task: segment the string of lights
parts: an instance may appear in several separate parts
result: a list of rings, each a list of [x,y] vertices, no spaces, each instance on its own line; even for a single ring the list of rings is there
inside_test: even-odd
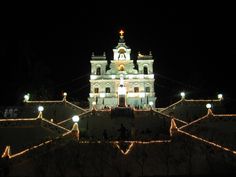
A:
[[[10,156],[10,146],[6,146],[4,151],[1,157],[2,158],[4,158]]]
[[[232,153],[235,155],[236,155],[236,151],[230,149],[226,147],[224,147],[220,145],[210,141],[204,139],[199,137],[186,132],[178,129],[178,132],[188,136],[194,139],[204,142],[213,146]]]
[[[214,114],[214,117],[228,117],[232,118],[232,117],[236,118],[236,114],[216,114],[218,115]]]
[[[188,124],[188,123],[182,120],[175,118],[173,118],[173,119],[178,121],[186,125]]]
[[[201,99],[196,100],[192,99],[185,99],[186,102],[202,102],[207,103],[205,102],[209,103],[210,101],[210,103],[215,102],[220,102],[220,100],[216,99],[211,99],[207,100]]]
[[[42,118],[42,120],[56,127],[66,131],[67,132],[71,130],[66,129],[66,128],[52,122],[44,118]]]
[[[103,143],[112,144],[120,150],[122,154],[126,155],[130,152],[132,147],[136,144],[152,144],[165,143],[169,143],[172,141],[170,140],[152,140],[150,141],[78,141],[79,144],[99,144]],[[26,149],[18,153],[11,155],[10,152],[10,146],[6,146],[6,147],[3,154],[2,153],[2,158],[6,157],[7,154],[9,157],[10,158],[14,158],[19,156],[25,154],[25,153],[35,149],[52,142],[55,140],[60,138],[61,137],[59,136],[52,140],[49,140],[39,144]],[[120,148],[120,143],[124,143],[129,144],[129,145],[126,151]],[[71,134],[72,131],[70,131],[65,133],[61,136],[62,137],[66,136],[70,134]]]
[[[163,112],[157,111],[154,109],[152,109],[152,111],[166,117],[170,118],[172,117],[166,114],[161,113]]]
[[[66,101],[66,105],[67,104],[75,108],[83,111],[85,112],[88,111],[84,109],[70,102],[69,103],[66,99],[65,103]]]
[[[28,103],[32,103],[36,104],[41,103],[41,104],[46,103],[61,103],[64,101],[62,100],[56,100],[54,101],[25,101]]]
[[[149,112],[151,110],[149,109],[138,109],[134,108],[132,109],[136,112]]]
[[[170,140],[158,140],[142,141],[133,140],[127,141],[99,141],[93,140],[95,141],[90,141],[80,140],[79,143],[84,144],[94,144],[92,143],[99,144],[103,143],[112,144],[116,144],[123,143],[132,144],[130,143],[137,144],[148,144],[163,143],[169,143],[172,141]]]
[[[102,141],[79,141],[80,144],[91,143],[96,143],[98,144],[103,143],[107,143],[112,144],[120,150],[123,155],[127,155],[131,150],[134,146],[136,144],[145,144],[164,143],[168,143],[172,141],[170,140],[153,140],[151,141],[110,141],[106,142]],[[209,117],[209,115],[221,117],[219,116],[225,116],[227,115],[214,115],[211,111],[210,107],[209,106],[208,113],[208,114],[198,119],[193,121],[188,124],[187,122],[174,118],[171,120],[176,120],[186,124],[178,129],[175,124],[176,130],[178,132],[187,135],[195,139],[199,140],[224,150],[227,151],[231,152],[236,155],[236,151],[234,151],[228,148],[215,143],[204,139],[181,130],[182,129],[195,123],[201,120]],[[47,120],[47,119],[43,118],[42,115],[43,107],[39,105],[38,111],[39,109],[39,115],[41,115],[36,118],[32,118],[10,119],[0,119],[0,122],[9,121],[30,121],[39,119],[39,118],[46,122],[51,124],[56,127],[57,127],[66,131],[66,132],[62,134],[62,137],[67,135],[71,133],[72,132],[67,129]],[[20,152],[13,155],[10,155],[10,146],[6,146],[5,150],[2,156],[4,158],[7,154],[12,158],[19,156],[29,151],[40,147],[53,141],[53,140],[49,140],[40,144],[24,150]],[[81,108],[74,104],[67,101],[66,99],[67,93],[63,93],[64,97],[62,101],[29,101],[27,100],[28,103],[36,102],[37,103],[47,103],[64,102],[76,108],[84,111],[84,113],[80,114],[80,116],[88,113],[92,111],[87,111]],[[186,101],[193,102],[197,102],[202,101],[207,102],[220,101],[218,100],[189,100],[181,99],[181,100],[177,102],[172,105],[171,106],[175,105],[184,100]],[[121,142],[122,143],[128,144],[128,146],[125,150],[120,147]],[[155,110],[152,111],[156,112],[167,117],[172,118],[172,117],[159,112]],[[236,117],[236,115],[233,114],[229,114],[226,116]],[[71,119],[67,119],[63,121],[58,123],[59,124],[63,123]],[[54,140],[60,138],[58,137],[54,139]]]
[[[16,121],[14,122],[21,121],[33,121],[38,119],[36,118],[18,118],[14,119],[0,119],[0,122],[7,122]]]
[[[222,100],[218,99],[205,100],[201,99],[197,100],[185,99],[183,95],[182,98],[182,99],[176,102],[165,108],[160,111],[161,112],[163,112],[181,103],[182,102],[184,102],[189,103],[187,102],[192,103],[200,103],[198,102],[207,103],[215,103],[213,102],[218,103]]]
[[[35,145],[20,152],[16,153],[12,155],[10,153],[10,146],[6,146],[5,150],[4,151],[4,152],[1,157],[3,158],[7,156],[11,159],[12,158],[14,158],[22,155],[25,154],[25,153],[38,148],[42,146],[50,143],[62,137],[64,137],[72,133],[70,132],[72,131],[69,131],[64,133],[63,132],[62,136],[59,136],[54,139],[50,140],[48,140],[37,145]]]
[[[120,150],[123,155],[127,155],[131,150],[134,145],[134,143],[129,144],[127,149],[125,151],[122,149],[120,147],[118,143],[114,143],[115,146]]]
[[[172,117],[168,115],[162,113],[153,109],[153,111],[164,116],[169,118],[172,119]],[[173,118],[173,119],[178,121],[186,125],[188,124],[188,123],[182,120],[175,118]]]
[[[98,144],[105,143],[112,144],[120,150],[123,155],[127,155],[131,150],[134,146],[136,144],[150,144],[165,143],[169,143],[172,141],[170,140],[153,140],[149,141],[78,141],[78,143],[83,144],[91,144],[93,143]],[[224,147],[218,144],[209,141],[199,137],[178,129],[178,132],[188,136],[190,137],[206,143],[218,148],[228,151],[234,154],[236,154],[236,151],[234,151],[226,147]],[[24,154],[29,151],[40,147],[53,141],[54,140],[50,140],[40,144],[27,149],[15,154],[10,156],[10,158],[13,158]],[[121,143],[124,143],[129,144],[127,149],[125,150],[122,149],[119,144]],[[2,156],[2,158],[6,156],[7,152],[9,154],[10,147],[7,146]],[[70,134],[73,131],[69,131],[65,133],[61,136],[63,137]],[[58,137],[54,139],[58,139],[60,137]]]
[[[41,120],[50,124],[67,132],[68,130],[69,132],[69,130],[65,128],[50,121],[42,117],[39,118],[39,117],[35,118],[25,118],[11,119],[0,119],[0,124],[1,126],[1,122],[26,122],[35,121],[39,119],[41,119]]]
[[[186,127],[191,126],[191,125],[200,121],[204,119],[208,118],[209,115],[208,114],[195,120],[191,122],[186,125],[184,125],[178,128],[181,129],[182,129]]]
[[[57,123],[59,125],[72,120],[70,119],[72,118],[67,118],[69,119],[66,119],[62,121]],[[89,111],[87,111],[80,114],[77,116],[82,116],[87,114],[93,111],[91,110]]]
[[[165,108],[160,111],[161,112],[163,112],[167,110],[180,103],[184,100],[182,99],[178,101]]]
[[[172,117],[168,115],[161,113],[163,112],[157,111],[153,109],[153,111],[162,115],[171,119]],[[174,119],[182,123],[187,125],[188,123],[184,121],[174,117]]]
[[[86,112],[86,110],[66,100],[67,94],[65,91],[63,94],[63,99],[61,100],[53,100],[45,101],[47,100],[37,101],[29,101],[29,94],[25,95],[24,98],[26,100],[23,100],[27,103],[41,104],[50,103],[65,103],[71,106],[84,112]]]
[[[195,120],[186,125],[184,125],[178,128],[181,129],[185,128],[193,124],[209,117],[209,115],[213,116],[214,117],[231,117],[229,118],[235,117],[236,119],[236,114],[217,114],[217,115],[212,113],[210,108],[209,110],[208,108],[208,114],[206,114],[206,115]]]

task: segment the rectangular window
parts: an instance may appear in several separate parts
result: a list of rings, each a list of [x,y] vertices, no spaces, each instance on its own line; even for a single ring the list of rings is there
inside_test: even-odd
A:
[[[146,87],[145,90],[145,92],[150,93],[150,87]]]
[[[106,87],[105,91],[106,93],[110,93],[110,87]]]
[[[139,92],[139,87],[134,87],[134,91],[135,93]]]
[[[99,88],[94,88],[94,93],[99,93]]]

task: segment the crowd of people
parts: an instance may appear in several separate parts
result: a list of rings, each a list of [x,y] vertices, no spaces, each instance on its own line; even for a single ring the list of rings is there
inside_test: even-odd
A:
[[[19,109],[14,107],[10,108],[12,107],[8,108],[6,108],[1,110],[0,113],[0,117],[5,118],[14,118],[18,117],[19,113]]]

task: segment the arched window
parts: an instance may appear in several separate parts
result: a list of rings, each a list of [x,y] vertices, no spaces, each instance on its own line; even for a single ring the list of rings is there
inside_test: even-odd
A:
[[[148,74],[148,67],[146,66],[144,66],[143,69],[144,74]]]
[[[119,48],[118,54],[119,52],[118,59],[120,60],[124,60],[126,58],[125,53],[126,53],[125,49],[121,48],[120,50]]]
[[[99,66],[96,70],[96,75],[101,75],[101,68]]]

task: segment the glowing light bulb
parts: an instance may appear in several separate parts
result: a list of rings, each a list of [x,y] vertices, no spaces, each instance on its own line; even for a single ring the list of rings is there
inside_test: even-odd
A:
[[[206,106],[207,109],[209,109],[213,106],[209,103],[207,103]]]
[[[154,103],[151,101],[149,103],[150,106],[153,106]]]
[[[43,106],[39,106],[38,109],[39,112],[41,112],[45,109],[44,108]]]
[[[223,99],[223,95],[222,94],[218,94],[218,99],[222,100]]]
[[[72,117],[72,121],[75,123],[77,123],[79,120],[79,116],[76,115]]]
[[[31,95],[28,94],[24,95],[24,101],[29,101],[30,96]]]
[[[185,98],[185,92],[181,92],[180,94],[182,98]]]

